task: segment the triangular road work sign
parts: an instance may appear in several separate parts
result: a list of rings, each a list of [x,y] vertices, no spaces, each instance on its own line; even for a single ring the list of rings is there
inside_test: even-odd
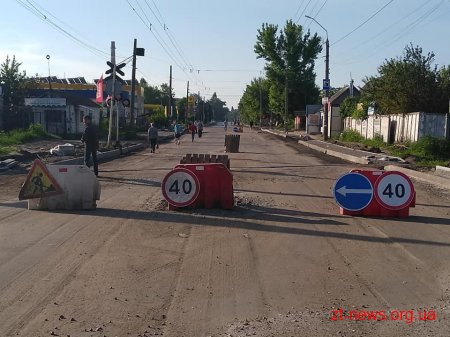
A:
[[[19,200],[38,198],[50,196],[59,194],[63,193],[63,190],[54,178],[49,172],[44,164],[40,160],[36,159],[33,164],[21,189],[19,193]]]

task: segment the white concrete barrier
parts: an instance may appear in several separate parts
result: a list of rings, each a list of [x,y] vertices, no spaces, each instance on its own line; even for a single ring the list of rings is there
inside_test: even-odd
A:
[[[30,199],[28,203],[28,208],[35,210],[53,210],[96,209],[96,200],[100,199],[101,188],[99,182],[93,173],[85,165],[46,165],[46,168],[63,190],[63,194],[34,199]]]

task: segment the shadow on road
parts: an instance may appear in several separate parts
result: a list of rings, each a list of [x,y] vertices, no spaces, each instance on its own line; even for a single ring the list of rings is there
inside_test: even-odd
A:
[[[276,213],[278,211],[270,208],[263,208],[264,212],[257,210],[239,208],[235,211],[222,211],[220,217],[216,216],[205,216],[208,212],[206,211],[202,214],[195,214],[184,212],[141,211],[113,209],[109,208],[100,208],[89,215],[128,219],[168,222],[201,226],[221,227],[228,228],[234,228],[271,233],[278,233],[316,237],[321,237],[377,243],[401,243],[450,247],[450,242],[443,242],[415,239],[400,237],[378,237],[315,229],[310,229],[280,225],[280,223],[288,223],[302,225],[346,225],[345,223],[325,218],[315,219],[304,218],[300,215],[311,217],[325,217],[329,216],[316,213],[305,212],[296,212],[296,217],[282,216]],[[247,219],[269,221],[277,222],[278,224],[268,224],[258,223],[251,221],[246,221]],[[223,219],[226,216],[233,219]],[[284,212],[287,210],[277,210],[280,212]]]
[[[315,195],[310,194],[294,193],[290,193],[282,192],[284,193],[273,192],[254,190],[235,189],[234,192],[239,193],[249,193],[264,194],[283,195],[292,196],[296,196],[312,198],[316,198],[333,199],[333,197],[332,196],[328,196],[313,194]]]
[[[161,187],[161,183],[160,181],[156,181],[145,179],[122,178],[115,177],[101,177],[101,181],[108,182],[118,183],[121,184],[138,185],[142,185],[156,187]]]

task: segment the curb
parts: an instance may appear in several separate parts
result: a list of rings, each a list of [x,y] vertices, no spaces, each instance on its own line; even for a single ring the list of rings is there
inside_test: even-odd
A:
[[[371,162],[369,160],[364,158],[343,153],[329,149],[328,147],[326,148],[312,144],[311,144],[306,141],[299,140],[298,143],[302,145],[312,149],[328,155],[343,159],[347,161],[359,164],[367,165]],[[278,133],[273,131],[269,129],[261,129],[261,132],[262,131],[285,138],[287,137],[287,135]]]
[[[99,153],[97,155],[97,159],[99,160],[112,159],[118,157],[122,154],[126,154],[136,150],[142,149],[144,148],[144,144],[135,144],[137,145],[133,145],[126,147],[122,148],[122,152],[118,149],[110,151]],[[83,157],[81,157],[77,158],[69,159],[51,163],[50,165],[83,165],[84,161]]]
[[[337,151],[331,150],[328,148],[323,148],[323,147],[312,144],[311,144],[306,141],[299,140],[298,143],[302,145],[325,154],[339,158],[355,163],[366,165],[367,165],[371,162],[370,161],[364,158],[347,154],[342,153]]]
[[[267,129],[261,128],[260,130],[264,132],[265,132],[278,136],[285,138],[287,138],[287,135],[285,134],[281,134],[277,132],[273,131],[269,129]]]
[[[408,175],[418,180],[419,180],[434,184],[447,189],[450,189],[450,179],[440,176],[434,175],[413,170],[398,166],[394,165],[388,165],[383,168],[388,171],[399,171]]]

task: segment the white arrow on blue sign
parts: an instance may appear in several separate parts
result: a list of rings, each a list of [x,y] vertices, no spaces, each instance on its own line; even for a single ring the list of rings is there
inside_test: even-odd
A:
[[[338,205],[344,209],[350,211],[360,211],[369,205],[373,197],[373,186],[369,179],[360,173],[351,172],[345,174],[338,179],[335,184],[333,190],[333,195]]]

